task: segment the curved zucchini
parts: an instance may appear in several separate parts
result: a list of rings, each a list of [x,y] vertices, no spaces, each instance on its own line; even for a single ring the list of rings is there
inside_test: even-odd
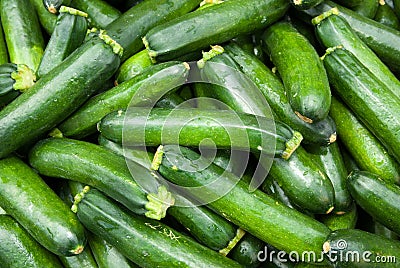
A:
[[[116,82],[119,84],[128,80],[138,75],[143,72],[146,68],[152,65],[151,59],[150,59],[146,50],[143,50],[135,54],[125,61],[119,68],[116,74]]]
[[[124,205],[133,212],[138,214],[145,215],[150,218],[159,219],[163,218],[168,207],[174,203],[174,199],[164,187],[161,187],[151,174],[142,166],[131,161],[128,167],[123,157],[115,154],[106,149],[94,144],[82,141],[72,140],[66,138],[60,139],[51,139],[40,141],[31,151],[29,157],[30,164],[43,175],[73,180],[93,186]],[[146,193],[144,189],[134,181],[135,176],[147,179],[149,183],[153,182],[151,191],[155,193]],[[165,194],[164,199],[156,194]],[[129,168],[134,171],[131,175]],[[76,169],[77,166],[82,168]]]
[[[232,43],[224,47],[226,51],[238,65],[243,73],[256,84],[267,101],[274,113],[276,118],[287,124],[302,134],[306,143],[325,145],[332,143],[336,140],[336,130],[335,125],[331,118],[328,117],[322,121],[311,124],[306,123],[293,113],[293,111],[290,105],[283,86],[279,78],[274,74],[255,56],[245,52],[233,43]]]
[[[316,24],[316,34],[323,45],[327,48],[341,45],[342,46],[349,51],[365,66],[383,83],[398,96],[400,96],[400,82],[390,70],[372,50],[360,39],[346,20],[339,16],[343,13],[336,9],[332,9],[313,19],[313,23]]]
[[[74,214],[70,211],[68,207],[45,183],[30,167],[15,157],[0,160],[0,202],[7,213],[17,220],[39,243],[50,251],[58,255],[70,256],[81,253],[84,248],[86,241],[83,227]]]
[[[181,85],[186,79],[189,73],[188,65],[180,62],[170,62],[149,67],[141,74],[107,91],[92,98],[83,106],[58,127],[63,135],[78,138],[84,137],[95,132],[97,123],[106,115],[119,109],[126,109],[129,105],[152,106],[168,91],[175,89],[177,85]],[[146,90],[148,88],[152,90]]]
[[[352,156],[354,160],[361,170],[369,171],[378,175],[389,182],[396,183],[400,183],[400,169],[399,165],[393,157],[387,151],[380,142],[355,116],[340,100],[333,96],[331,107],[330,114],[336,123],[337,129],[341,142]]]
[[[187,193],[199,201],[216,200],[206,205],[244,230],[277,248],[289,252],[294,249],[300,254],[305,251],[313,250],[320,257],[321,246],[329,233],[329,229],[319,222],[281,204],[265,194],[258,190],[250,193],[248,189],[248,184],[240,180],[234,175],[213,164],[209,165],[208,161],[197,153],[186,148],[166,144],[163,149],[159,148],[157,158],[161,160],[158,172],[168,180],[180,186],[187,187]],[[189,188],[198,187],[195,191]],[[189,171],[187,165],[193,167]],[[227,189],[232,189],[226,194]],[[296,230],[298,225],[301,230]],[[198,171],[201,166],[201,172]]]
[[[374,20],[382,24],[390,27],[397,30],[400,30],[400,21],[393,9],[393,8],[386,4],[384,0],[379,1],[380,4],[374,18]]]
[[[199,244],[186,236],[179,233],[161,222],[155,221],[138,216],[134,217],[122,210],[108,198],[95,189],[89,189],[85,188],[80,194],[82,198],[80,202],[76,204],[78,217],[88,230],[104,239],[116,248],[129,259],[142,267],[230,267],[241,267],[240,265],[229,259]]]
[[[31,2],[26,0],[3,0],[0,5],[0,15],[11,63],[24,64],[33,70],[36,71],[40,63],[41,58],[42,58],[45,45],[36,13],[31,11],[35,9],[31,4]]]
[[[201,142],[202,146],[225,148],[249,149],[270,156],[278,156],[284,159],[289,159],[291,155],[299,145],[302,139],[301,134],[292,130],[282,123],[264,118],[242,113],[236,113],[229,110],[221,110],[216,115],[215,110],[202,110],[186,108],[171,110],[172,109],[155,108],[150,111],[146,108],[131,107],[125,112],[121,110],[111,113],[102,119],[98,126],[99,131],[107,138],[115,142],[136,145],[157,146],[161,144],[177,144],[189,146],[198,146]],[[267,144],[275,144],[274,149]],[[176,122],[184,122],[177,126]]]
[[[8,215],[0,215],[0,238],[2,242],[0,246],[0,260],[3,267],[13,268],[30,267],[37,267],[60,268],[62,267],[57,258],[57,257],[45,249],[34,239],[31,236],[18,222]]]
[[[324,57],[324,63],[331,83],[335,91],[355,114],[365,125],[383,144],[389,152],[398,160],[400,159],[400,114],[397,112],[400,111],[400,98],[393,94],[393,92],[374,76],[374,74],[369,70],[348,51],[342,48],[338,48],[329,51]]]
[[[84,12],[88,14],[88,22],[91,27],[95,27],[100,29],[104,29],[111,23],[117,19],[121,16],[121,12],[117,9],[112,6],[105,1],[101,0],[71,0],[71,6]]]
[[[54,69],[58,65],[78,47],[81,45],[86,35],[87,29],[87,22],[86,20],[87,14],[78,10],[68,7],[62,6],[60,10],[54,30],[46,47],[44,53],[37,71],[38,76],[41,77],[45,75]]]
[[[228,1],[189,13],[152,29],[144,36],[143,41],[153,61],[167,61],[194,51],[203,49],[210,45],[217,44],[227,41],[241,34],[245,34],[265,27],[282,17],[289,7],[288,1],[278,0],[246,0],[242,1]]]
[[[27,90],[32,87],[36,80],[36,77],[33,71],[29,67],[24,64],[5,63],[5,64],[0,65],[0,96],[3,96],[13,91],[19,91],[23,92]]]
[[[264,44],[283,81],[291,107],[298,117],[308,123],[317,122],[327,117],[329,111],[331,100],[331,94],[328,79],[323,64],[316,51],[306,38],[299,33],[289,22],[279,22],[267,28],[263,35]]]
[[[297,9],[303,10],[311,8],[323,2],[323,0],[290,0],[291,4]]]
[[[377,221],[400,235],[400,188],[396,185],[384,181],[374,174],[364,171],[354,171],[349,175],[348,182],[348,186],[351,193],[356,202]]]

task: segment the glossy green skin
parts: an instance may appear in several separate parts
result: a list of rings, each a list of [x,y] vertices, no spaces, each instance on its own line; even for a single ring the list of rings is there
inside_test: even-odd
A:
[[[380,223],[376,221],[374,221],[373,224],[374,232],[375,234],[383,236],[389,239],[398,240],[399,236],[394,232],[389,229]]]
[[[95,258],[97,264],[99,268],[107,268],[111,267],[126,268],[130,268],[130,261],[117,250],[116,248],[100,237],[92,233],[88,235],[88,242]]]
[[[400,81],[395,76],[376,54],[358,37],[356,33],[347,21],[338,15],[331,15],[316,25],[316,34],[323,45],[327,48],[341,45],[348,50],[365,66],[383,83],[398,96],[400,96]]]
[[[7,48],[3,31],[2,25],[0,23],[0,65],[3,64],[8,63],[9,61],[8,52]]]
[[[64,136],[71,136],[75,138],[81,138],[96,132],[96,124],[105,116],[110,113],[119,109],[125,109],[131,105],[148,105],[153,106],[157,100],[161,98],[166,92],[173,90],[176,86],[183,83],[188,75],[189,71],[183,63],[179,62],[169,62],[163,64],[152,66],[148,68],[141,74],[107,91],[92,98],[69,118],[58,127]],[[144,87],[151,87],[152,90],[144,90]],[[135,94],[140,90],[140,94]]]
[[[15,81],[11,76],[12,72],[17,72],[17,65],[13,63],[6,63],[1,65],[0,66],[0,96],[3,96],[10,93],[10,92],[15,91],[13,86],[14,86]]]
[[[331,94],[328,79],[323,64],[316,51],[306,38],[299,33],[289,22],[279,22],[266,29],[263,35],[263,39],[265,47],[278,71],[281,77],[286,90],[289,102],[294,112],[297,112],[315,122],[322,120],[327,117],[331,101]]]
[[[58,65],[78,47],[82,44],[87,32],[87,23],[86,18],[79,15],[73,15],[67,12],[63,12],[59,14],[55,27],[48,43],[45,49],[44,54],[42,58],[39,66],[37,72],[38,77],[41,77],[50,72],[55,67]]]
[[[331,84],[335,91],[354,113],[357,118],[364,123],[367,128],[380,140],[389,152],[398,160],[400,159],[400,116],[398,112],[400,109],[400,98],[393,94],[391,90],[376,78],[373,73],[364,66],[348,51],[344,49],[337,49],[325,57],[324,62]]]
[[[192,107],[190,102],[185,102],[187,103],[183,104],[185,101],[182,97],[175,92],[172,91],[163,96],[163,98],[158,101],[157,100],[156,107],[163,108],[167,108],[171,109],[179,107],[184,107],[180,105],[185,105],[187,104],[191,106],[189,107]]]
[[[2,96],[0,96],[0,110],[5,106],[7,105],[13,100],[20,95],[20,92],[18,91],[12,91]]]
[[[60,139],[51,138],[40,142],[30,151],[29,160],[31,165],[42,174],[47,176],[67,179],[76,181],[93,186],[124,205],[136,214],[143,214],[147,212],[145,206],[147,202],[146,193],[134,180],[133,175],[141,176],[145,176],[151,180],[155,180],[147,170],[138,164],[132,162],[130,164],[137,172],[131,175],[124,158],[100,146],[83,141],[71,140],[66,138]]]
[[[260,262],[258,259],[258,253],[264,249],[265,243],[252,235],[247,233],[231,251],[228,256],[229,257],[238,262],[244,266],[250,268],[259,266]]]
[[[297,9],[303,10],[311,8],[323,2],[323,0],[300,0],[302,1],[296,0],[290,0],[291,4]]]
[[[105,1],[101,0],[71,0],[71,6],[80,10],[88,14],[88,20],[90,27],[95,27],[99,29],[103,29],[107,27],[111,23],[117,19],[121,16],[121,12],[117,9],[112,6]]]
[[[380,59],[388,65],[392,70],[396,72],[400,71],[399,63],[400,61],[400,49],[398,45],[400,42],[400,32],[388,26],[383,25],[380,23],[360,15],[353,11],[340,6],[330,1],[326,1],[312,9],[307,10],[306,13],[314,17],[334,7],[338,7],[340,16],[347,21],[362,40],[378,55]]]
[[[273,122],[265,118],[242,113],[236,113],[229,110],[222,110],[217,113],[213,110],[201,110],[188,108],[174,109],[153,108],[150,113],[148,108],[130,107],[128,111],[119,111],[111,113],[102,119],[98,126],[99,130],[103,136],[117,143],[124,143],[131,146],[143,145],[150,146],[157,146],[161,144],[179,144],[185,146],[198,146],[201,141],[202,146],[214,148],[214,143],[217,148],[223,149],[226,148],[247,149],[260,152],[259,146],[261,146],[261,152],[270,156],[281,156],[286,148],[286,144],[293,136],[293,131],[287,126],[277,121]],[[266,146],[272,142],[275,142],[276,147]],[[175,122],[180,122],[179,126]]]
[[[313,250],[316,252],[321,252],[321,246],[329,233],[329,229],[319,222],[283,205],[278,203],[272,198],[258,190],[251,193],[248,190],[248,185],[244,182],[240,181],[226,194],[222,196],[220,191],[225,191],[227,185],[210,185],[209,183],[213,181],[225,171],[221,168],[212,164],[200,172],[195,172],[185,171],[185,163],[190,165],[190,161],[196,161],[196,165],[204,165],[207,161],[196,153],[186,148],[166,145],[163,150],[164,152],[161,165],[158,171],[163,176],[172,182],[182,186],[190,187],[205,186],[194,192],[188,192],[197,199],[221,197],[220,198],[206,205],[216,212],[256,237],[282,250],[288,251],[295,250],[300,253],[306,250]],[[231,183],[238,180],[232,173],[225,173],[224,179],[218,180],[219,184]]]
[[[76,50],[50,73],[39,80],[27,91],[0,112],[0,137],[2,141],[2,145],[0,149],[0,159],[25,144],[33,141],[50,130],[67,117],[77,108],[106,81],[110,78],[112,74],[117,68],[119,64],[119,57],[113,53],[110,46],[105,44],[101,39],[93,38]]]
[[[360,257],[358,262],[352,262],[352,255],[348,255],[348,262],[337,262],[338,267],[362,267],[366,268],[373,267],[398,267],[398,260],[400,257],[400,242],[398,241],[388,239],[380,236],[356,229],[343,229],[334,231],[330,234],[327,241],[330,241],[331,249],[338,252],[332,256],[337,256],[349,254],[352,252],[358,253]],[[396,259],[396,263],[391,262],[384,263],[375,262],[377,256],[394,256]],[[336,246],[340,240],[345,241],[347,246],[344,250]],[[365,256],[371,261],[369,262],[364,261],[363,254],[368,251],[372,253]],[[344,256],[342,260],[347,260]]]
[[[337,143],[333,143],[327,147],[324,153],[318,154],[310,154],[310,156],[315,163],[317,163],[323,172],[325,172],[329,179],[332,183],[334,190],[334,200],[335,198],[334,206],[335,208],[333,212],[336,213],[340,213],[348,211],[352,201],[350,194],[347,189],[346,181],[348,173],[347,172],[339,147]]]
[[[353,157],[354,160],[360,168],[362,170],[368,171],[377,174],[387,181],[392,183],[396,183],[400,182],[400,169],[398,164],[395,160],[387,151],[379,141],[355,116],[340,100],[333,96],[330,114],[335,121],[337,126],[338,135],[342,143]]]
[[[13,157],[0,160],[0,202],[5,210],[14,218],[31,234],[33,238],[50,251],[58,255],[71,256],[78,249],[82,250],[86,240],[83,227],[69,208],[45,183],[33,170],[18,158]]]
[[[96,261],[93,256],[89,247],[87,246],[86,246],[83,252],[75,256],[66,257],[60,256],[59,257],[61,262],[65,268],[98,268]]]
[[[167,0],[163,1],[157,0],[153,0],[149,1],[144,1],[134,6],[119,17],[119,19],[108,25],[106,29],[108,34],[118,43],[124,48],[124,54],[121,60],[125,60],[143,48],[142,37],[151,29],[158,25],[166,22],[174,18],[179,17],[193,10],[200,4],[201,0]]]
[[[289,199],[279,184],[270,176],[266,178],[261,187],[261,190],[288,207],[295,209],[295,206],[291,203]]]
[[[210,45],[222,43],[231,39],[241,34],[246,34],[265,27],[276,21],[284,15],[289,6],[288,1],[280,0],[247,0],[243,1],[229,1],[190,13],[175,19],[152,29],[144,36],[146,40],[150,54],[156,61],[167,61],[186,54],[190,52],[203,49]]]
[[[377,221],[398,234],[400,234],[400,190],[399,186],[385,182],[376,175],[365,171],[354,171],[349,175],[348,182],[348,186],[351,193],[356,202]]]
[[[398,17],[396,15],[393,9],[387,4],[383,5],[379,5],[378,9],[375,15],[374,20],[380,23],[390,27],[394,29],[399,30],[400,28],[400,21]]]
[[[146,50],[143,50],[135,54],[125,61],[119,68],[116,74],[116,82],[119,84],[128,80],[140,74],[143,70],[152,65],[151,59],[150,58]]]
[[[0,14],[10,59],[11,63],[21,64],[25,64],[33,70],[36,71],[40,63],[40,61],[43,55],[44,47],[44,42],[39,23],[35,12],[31,12],[34,8],[29,1],[23,0],[3,0],[0,5]]]
[[[328,117],[324,120],[311,124],[305,122],[292,112],[293,111],[285,94],[285,90],[279,78],[259,60],[255,56],[245,52],[233,43],[224,47],[226,51],[239,66],[242,72],[257,85],[261,92],[263,94],[278,120],[282,121],[301,133],[302,133],[305,143],[310,143],[324,145],[329,144],[331,138],[336,132],[335,126],[331,119]]]
[[[379,5],[379,0],[363,0],[361,4],[352,8],[354,11],[360,15],[370,19],[374,18],[378,9]]]
[[[353,229],[356,227],[357,219],[358,219],[357,206],[353,203],[351,206],[350,210],[345,213],[340,215],[332,213],[333,214],[325,215],[319,215],[318,220],[325,224],[330,230],[334,231],[340,229]]]
[[[43,0],[29,0],[34,7],[36,11],[39,21],[41,25],[45,30],[48,35],[51,35],[53,31],[56,24],[57,19],[57,15],[55,14],[50,13],[45,7],[43,3]],[[64,3],[67,4],[69,3]]]
[[[292,203],[302,209],[312,213],[321,214],[325,214],[334,206],[335,202],[334,187],[326,174],[319,167],[303,148],[299,147],[292,155],[290,159],[286,161],[282,159],[275,159],[271,167],[269,174],[279,185]]]
[[[142,267],[241,267],[240,265],[229,259],[201,245],[160,222],[147,219],[137,216],[134,217],[122,210],[114,203],[95,189],[91,189],[78,205],[78,209],[77,213],[78,217],[88,230],[103,238],[129,259]]]
[[[33,267],[40,268],[44,267],[55,268],[61,268],[62,266],[59,262],[56,256],[45,249],[36,241],[28,233],[18,222],[8,215],[0,215],[0,238],[2,242],[0,248],[0,260],[2,267],[14,268],[27,267]]]

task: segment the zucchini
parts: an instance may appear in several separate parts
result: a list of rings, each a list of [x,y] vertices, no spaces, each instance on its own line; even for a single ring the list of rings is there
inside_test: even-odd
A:
[[[83,12],[63,5],[60,10],[54,30],[46,47],[44,53],[37,71],[38,76],[41,77],[50,72],[75,50],[75,49],[81,45],[86,35],[87,29],[87,22],[86,20],[87,14]]]
[[[88,22],[91,27],[95,27],[101,29],[105,29],[110,23],[114,21],[121,16],[121,12],[117,9],[113,7],[106,2],[102,0],[71,0],[71,6],[88,14]]]
[[[23,92],[27,90],[32,87],[36,80],[36,77],[33,71],[29,67],[24,64],[5,63],[5,64],[0,65],[0,97],[13,91],[19,91]]]
[[[265,243],[253,236],[247,233],[238,243],[231,251],[228,256],[248,268],[257,267],[260,265],[260,261],[258,257],[259,252],[263,250]]]
[[[76,217],[63,202],[45,183],[30,167],[16,157],[12,157],[0,160],[0,203],[6,212],[18,221],[30,234],[33,238],[50,251],[58,255],[70,256],[81,253],[84,248],[86,241],[84,233],[84,229]]]
[[[290,0],[291,4],[297,9],[303,10],[311,8],[323,2],[323,0]]]
[[[64,257],[66,256],[59,256],[59,258],[61,262],[65,268],[98,268],[98,266],[91,252],[90,247],[86,246],[84,250],[79,254],[74,256]]]
[[[280,0],[245,0],[243,1],[228,1],[189,13],[152,29],[144,36],[143,41],[153,61],[167,61],[194,51],[203,49],[210,45],[221,43],[229,40],[241,34],[246,34],[265,27],[276,21],[284,15],[289,6],[288,1]]]
[[[42,59],[44,48],[44,42],[40,27],[36,13],[32,11],[34,8],[28,0],[3,0],[0,5],[0,15],[11,63],[19,64],[25,64],[32,70],[36,71],[40,63],[41,57]]]
[[[0,238],[2,242],[0,246],[0,260],[3,267],[11,268],[32,267],[37,267],[60,268],[62,267],[56,256],[45,249],[36,241],[28,233],[18,222],[8,215],[0,215]]]
[[[335,214],[323,215],[319,215],[318,220],[326,225],[330,230],[334,231],[340,229],[355,229],[358,218],[357,207],[354,202],[352,204],[349,211],[343,214]]]
[[[384,25],[371,19],[369,19],[356,13],[355,12],[340,6],[333,2],[329,1],[325,1],[314,8],[304,11],[313,17],[317,16],[324,12],[336,7],[339,9],[339,15],[346,20],[361,39],[366,44],[378,55],[380,59],[384,62],[395,72],[399,72],[400,70],[399,64],[400,60],[400,49],[398,45],[400,42],[400,32],[390,27]]]
[[[274,199],[290,208],[297,209],[298,211],[298,207],[297,207],[291,203],[291,202],[279,184],[270,176],[266,178],[266,179],[261,186],[261,190],[266,193],[270,196],[274,198]]]
[[[2,96],[0,96],[0,110],[4,108],[6,106],[16,98],[18,97],[20,93],[17,91],[12,91]]]
[[[116,74],[116,82],[119,84],[128,80],[138,75],[143,72],[146,68],[152,65],[152,63],[150,59],[146,50],[143,50],[135,54],[125,61],[119,68]]]
[[[97,145],[82,141],[72,140],[65,138],[61,139],[51,138],[39,142],[31,151],[29,157],[30,164],[42,174],[47,176],[68,179],[88,184],[102,191],[106,194],[124,205],[134,213],[145,215],[150,218],[159,219],[163,218],[168,207],[174,203],[174,199],[165,187],[160,186],[151,174],[142,166],[134,162],[130,162],[128,167],[124,157],[112,153],[108,150]],[[145,180],[153,189],[145,189],[152,193],[147,193],[136,181],[139,177]],[[76,166],[82,167],[76,170]],[[159,194],[165,194],[164,198]],[[130,169],[133,171],[131,175]]]
[[[393,0],[394,8],[394,10],[398,18],[400,18],[400,1],[398,0]]]
[[[400,114],[397,112],[400,111],[400,98],[393,94],[391,90],[387,87],[352,54],[348,50],[341,48],[336,48],[328,51],[324,58],[324,63],[331,83],[335,91],[355,114],[365,125],[383,144],[389,152],[398,160],[400,159]]]
[[[112,74],[117,68],[119,64],[119,56],[115,54],[110,46],[106,44],[99,38],[93,38],[76,50],[50,73],[40,79],[27,91],[0,112],[0,135],[2,142],[0,149],[0,158],[4,157],[10,153],[23,145],[33,141],[53,128],[60,122],[66,118],[72,111],[78,107],[101,85],[110,78]],[[26,133],[21,136],[20,133]]]
[[[382,24],[390,27],[397,30],[400,30],[400,21],[398,17],[396,15],[393,9],[387,4],[386,4],[384,0],[380,0],[379,2],[380,4],[374,18],[374,20]]]
[[[125,109],[130,105],[152,106],[167,92],[174,89],[178,85],[184,83],[189,73],[189,69],[187,64],[179,62],[169,62],[163,64],[152,66],[139,75],[121,84],[114,88],[92,98],[83,106],[58,127],[64,136],[69,136],[77,138],[84,137],[95,132],[97,123],[106,115],[111,112],[121,109]]]
[[[319,222],[281,204],[265,194],[258,190],[250,193],[247,184],[234,175],[213,164],[209,165],[209,161],[197,153],[186,148],[167,144],[163,148],[159,147],[158,155],[154,158],[161,161],[158,171],[161,175],[173,183],[187,188],[181,189],[201,202],[205,202],[213,210],[246,231],[265,242],[281,250],[290,251],[295,250],[300,254],[305,251],[313,250],[319,258],[320,256],[321,246],[329,233],[329,229]],[[301,230],[296,230],[298,225]],[[188,170],[188,166],[193,167]]]
[[[346,184],[347,175],[348,175],[340,150],[338,144],[334,143],[325,148],[325,151],[318,154],[311,153],[310,156],[313,161],[318,164],[322,171],[325,172],[329,179],[332,183],[334,191],[334,208],[333,212],[337,214],[343,214],[347,212],[352,202],[352,200]]]
[[[130,262],[127,258],[120,253],[117,249],[102,238],[92,233],[88,234],[88,242],[95,258],[98,268],[107,268],[111,267],[126,268],[131,268]]]
[[[316,24],[316,33],[322,44],[326,47],[333,47],[341,45],[348,50],[365,66],[383,83],[398,96],[400,96],[400,82],[390,70],[372,50],[360,39],[346,20],[339,16],[343,13],[336,9],[332,9],[313,19],[313,23]]]
[[[0,22],[0,65],[4,64],[9,62],[8,52],[4,35],[2,24]]]
[[[111,38],[121,45],[124,49],[124,54],[122,58],[123,62],[125,60],[143,48],[142,37],[151,29],[158,25],[166,22],[174,18],[179,17],[189,12],[198,6],[201,0],[168,0],[160,2],[159,0],[152,0],[150,1],[144,1],[134,6],[123,14],[115,21],[108,25],[106,29]],[[173,32],[175,36],[177,32]],[[180,28],[178,32],[182,30]]]
[[[28,0],[34,8],[37,14],[37,16],[41,26],[44,28],[45,32],[49,35],[51,35],[56,24],[57,16],[56,14],[53,14],[49,12],[48,11],[43,4],[43,0]]]
[[[305,37],[300,34],[289,22],[279,22],[267,28],[263,35],[264,45],[277,69],[282,79],[291,106],[296,115],[306,122],[309,123],[317,122],[327,117],[331,101],[331,94],[328,79],[323,64],[314,48]]]
[[[63,0],[43,0],[43,4],[47,11],[53,14],[57,14],[58,13],[60,8],[63,4]]]
[[[355,116],[340,100],[333,96],[331,107],[330,114],[335,121],[336,122],[337,130],[341,142],[352,156],[354,160],[361,170],[369,171],[378,175],[389,182],[396,183],[400,183],[400,167],[394,158],[387,151],[379,141]],[[354,169],[353,167],[349,172]]]
[[[393,240],[398,240],[399,236],[394,232],[389,229],[383,225],[376,221],[374,221],[373,224],[374,232],[372,233],[379,235],[380,235]]]
[[[241,267],[240,265],[229,259],[213,251],[202,246],[190,238],[176,231],[162,223],[138,216],[134,217],[124,211],[105,196],[96,190],[85,187],[79,196],[82,196],[81,201],[76,204],[78,217],[88,230],[103,238],[117,249],[129,259],[142,267]],[[106,226],[103,222],[107,222]]]
[[[339,267],[398,267],[397,261],[400,257],[400,242],[388,239],[380,236],[356,229],[340,229],[331,233],[328,238],[323,247],[328,257],[331,256],[332,262]]]
[[[328,117],[322,121],[311,124],[306,123],[293,113],[283,86],[279,78],[270,71],[257,57],[245,52],[233,43],[232,43],[224,47],[226,52],[238,65],[243,73],[256,84],[259,89],[267,101],[274,113],[276,118],[287,124],[302,134],[304,138],[304,142],[323,145],[328,145],[336,140],[336,131],[334,123],[331,118]]]
[[[373,19],[375,16],[377,12],[379,5],[379,0],[365,0],[361,2],[361,4],[352,8],[358,14],[367,18]]]
[[[354,171],[349,175],[348,182],[348,186],[351,193],[356,202],[368,213],[374,218],[374,219],[398,234],[400,234],[400,224],[399,220],[400,210],[400,188],[396,185],[384,181],[374,174],[364,171]]]
[[[131,107],[125,112],[121,110],[111,113],[102,119],[97,127],[103,136],[115,142],[130,146],[157,146],[161,144],[177,144],[189,146],[197,146],[201,143],[203,147],[232,148],[250,150],[269,156],[277,156],[287,160],[299,145],[302,139],[301,134],[292,130],[284,124],[264,118],[242,113],[238,113],[228,110],[221,110],[216,115],[215,110],[202,110],[189,108],[175,109],[154,108],[150,112],[148,108]],[[177,126],[176,122],[184,122]],[[271,143],[276,146],[271,147]]]

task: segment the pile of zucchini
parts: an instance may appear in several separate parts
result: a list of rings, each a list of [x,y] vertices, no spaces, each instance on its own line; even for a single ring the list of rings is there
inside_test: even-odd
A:
[[[69,268],[176,267],[400,267],[400,0],[394,0],[129,0],[0,0],[0,267],[64,267]]]

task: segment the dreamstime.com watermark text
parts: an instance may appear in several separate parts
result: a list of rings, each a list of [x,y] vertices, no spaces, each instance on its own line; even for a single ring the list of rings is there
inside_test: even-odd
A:
[[[300,255],[300,253],[296,251],[292,251],[288,252],[276,250],[266,247],[262,251],[258,252],[257,259],[262,262],[266,261],[271,262],[275,259],[276,260],[283,263],[290,262],[303,262],[320,263],[324,261],[324,260],[328,260],[333,263],[353,262],[354,263],[396,263],[397,261],[396,256],[392,256],[376,255],[370,251],[366,251],[344,250],[347,248],[347,244],[345,240],[339,240],[336,245],[337,245],[337,250],[330,249],[328,252],[322,251],[318,254],[313,251],[303,251]]]

